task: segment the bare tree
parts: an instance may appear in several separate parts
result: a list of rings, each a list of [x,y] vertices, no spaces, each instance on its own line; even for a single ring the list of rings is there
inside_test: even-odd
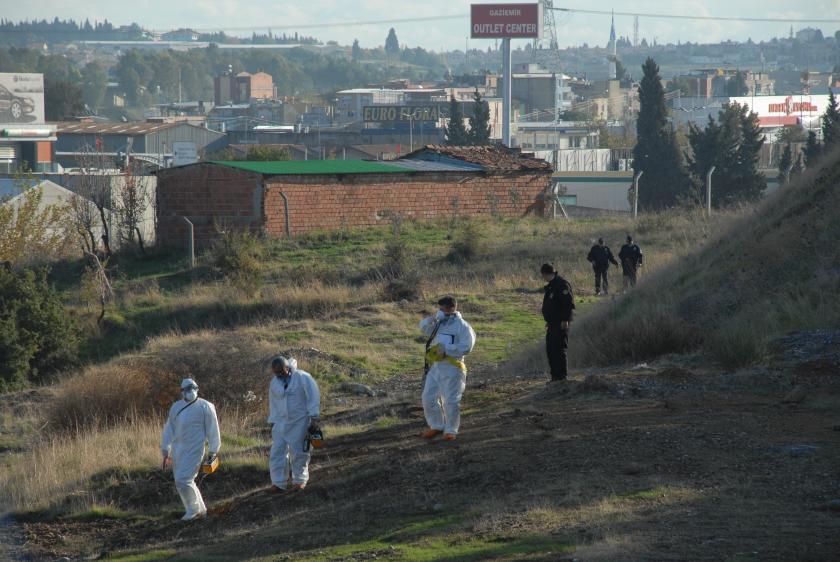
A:
[[[107,304],[113,299],[114,293],[106,269],[108,259],[103,262],[96,253],[84,252],[90,263],[87,269],[88,278],[84,281],[88,286],[91,292],[95,295],[100,307],[100,312],[97,320],[97,324],[101,324],[104,318]]]
[[[72,229],[80,238],[83,253],[86,255],[90,253],[95,254],[98,248],[98,244],[94,232],[98,218],[97,210],[91,201],[79,193],[75,191],[70,199],[69,212],[68,217],[70,221]]]
[[[123,177],[117,188],[115,205],[118,218],[118,226],[121,242],[136,243],[141,253],[145,255],[145,248],[141,227],[144,221],[145,214],[149,205],[148,197],[149,193],[147,177],[140,175],[140,165],[136,162],[126,166]]]
[[[101,238],[103,246],[103,252],[106,259],[112,255],[111,244],[111,228],[109,216],[112,205],[111,175],[107,172],[114,167],[113,159],[97,150],[85,145],[78,157],[79,169],[77,192],[80,196],[90,201],[97,210],[102,231]]]

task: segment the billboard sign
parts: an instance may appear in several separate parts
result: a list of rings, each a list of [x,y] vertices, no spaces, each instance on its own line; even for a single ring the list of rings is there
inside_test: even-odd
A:
[[[819,127],[820,118],[825,112],[829,104],[829,95],[822,95],[796,94],[794,95],[729,97],[730,103],[737,103],[743,106],[747,106],[751,112],[755,112],[760,118],[771,117],[796,117],[805,128]]]
[[[176,141],[172,143],[173,151],[173,166],[179,166],[194,163],[198,161],[197,147],[195,142],[187,141]]]
[[[500,39],[505,38],[539,38],[542,32],[543,24],[542,4],[471,4],[471,37]]]
[[[44,99],[44,87],[43,74],[27,73],[0,73],[0,124],[45,124]]]
[[[417,122],[421,121],[434,122],[446,116],[438,106],[408,106],[386,105],[363,106],[363,121],[368,122]]]
[[[729,98],[729,101],[746,106],[761,117],[772,116],[787,116],[820,115],[824,113],[828,105],[829,95],[794,94],[785,96],[749,96]]]

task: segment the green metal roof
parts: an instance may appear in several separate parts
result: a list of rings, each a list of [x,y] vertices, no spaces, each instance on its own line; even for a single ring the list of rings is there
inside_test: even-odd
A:
[[[322,174],[407,173],[411,170],[374,161],[356,160],[310,160],[306,161],[212,161],[213,164],[221,165],[245,170],[265,175],[287,175]]]

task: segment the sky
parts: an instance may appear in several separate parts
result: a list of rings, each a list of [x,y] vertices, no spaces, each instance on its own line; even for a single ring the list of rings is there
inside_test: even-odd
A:
[[[298,31],[324,41],[335,40],[342,44],[350,44],[356,38],[364,48],[383,45],[389,28],[394,27],[401,44],[435,50],[464,49],[469,33],[469,19],[354,25],[350,22],[447,15],[467,15],[471,1],[465,0],[290,0],[136,0],[129,2],[116,2],[112,0],[30,0],[16,6],[13,15],[5,10],[4,18],[24,19],[61,18],[108,20],[115,24],[139,23],[144,28],[164,31],[180,27],[207,30],[240,28],[228,33],[249,36],[252,30],[263,33],[270,29],[275,33]],[[716,0],[663,2],[659,0],[637,0],[631,4],[599,0],[577,0],[565,2],[554,0],[557,7],[603,10],[719,16],[765,17],[789,19],[840,18],[840,0],[813,0],[806,2],[771,0]],[[729,39],[741,41],[751,38],[755,41],[788,35],[791,23],[726,22],[673,20],[639,17],[639,36],[649,41],[709,43]],[[560,47],[606,44],[609,36],[610,16],[555,12]],[[616,16],[617,35],[633,38],[633,18],[629,16]],[[810,26],[821,28],[825,35],[833,35],[840,27],[840,23],[793,24],[794,30]],[[469,40],[469,47],[487,49],[492,40]],[[296,28],[294,25],[336,23],[332,28]],[[9,5],[14,0],[0,0],[0,5]],[[517,40],[514,45],[525,45],[525,40]]]

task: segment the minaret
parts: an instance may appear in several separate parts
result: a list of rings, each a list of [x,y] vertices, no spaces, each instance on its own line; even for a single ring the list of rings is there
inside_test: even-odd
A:
[[[614,21],[614,11],[611,17],[611,24],[610,37],[607,49],[610,54],[610,79],[614,80],[617,79],[616,59],[617,55],[617,45]]]

